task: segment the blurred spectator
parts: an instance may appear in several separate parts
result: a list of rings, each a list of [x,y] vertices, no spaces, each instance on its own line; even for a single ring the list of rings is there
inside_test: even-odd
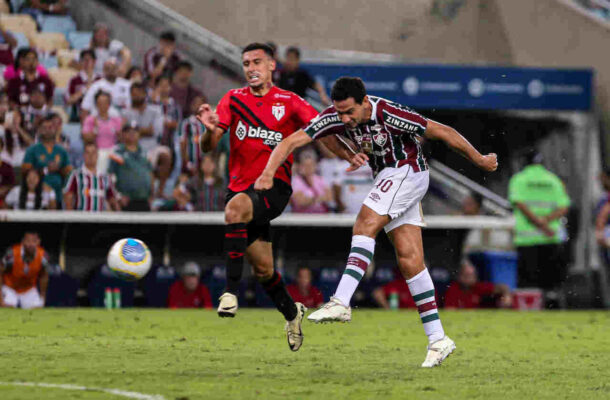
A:
[[[273,52],[273,59],[274,59],[276,63],[276,67],[274,71],[273,72],[272,79],[273,81],[276,85],[280,78],[280,72],[282,68],[282,64],[281,61],[278,56],[278,51],[276,43],[271,41],[269,41],[265,43],[265,44],[270,47]]]
[[[0,302],[0,307],[20,307],[24,309],[40,308],[44,306],[48,285],[49,277],[47,271],[50,265],[46,251],[40,245],[40,238],[37,232],[26,232],[23,237],[22,242],[8,248],[0,264],[0,287],[1,291]]]
[[[20,186],[13,187],[6,197],[5,201],[8,208],[14,209],[29,210],[56,209],[56,194],[54,190],[43,181],[40,170],[34,169],[30,169],[22,174],[22,181]]]
[[[374,300],[379,306],[385,309],[408,308],[416,308],[416,305],[412,298],[408,285],[405,279],[399,271],[395,271],[395,279],[382,286],[375,289],[372,294]]]
[[[293,193],[291,201],[294,213],[324,213],[328,212],[328,208],[327,204],[332,202],[332,194],[330,189],[322,177],[316,174],[317,164],[314,156],[303,153],[297,167],[298,173],[293,178],[292,184],[293,186]]]
[[[117,199],[116,190],[110,177],[104,172],[97,172],[98,150],[96,144],[92,142],[85,145],[83,154],[84,162],[83,166],[72,171],[64,190],[64,201],[65,209],[69,210],[92,211],[119,211],[120,209]]]
[[[0,65],[6,67],[14,64],[13,49],[17,47],[17,41],[14,37],[9,31],[5,30],[0,21]]]
[[[3,208],[4,202],[6,196],[15,184],[15,175],[13,167],[5,161],[0,157],[0,208]],[[3,136],[0,136],[0,153],[2,153],[4,146],[4,140]]]
[[[25,60],[24,61],[25,56],[34,50],[28,48],[20,48],[17,52],[14,64],[7,66],[3,73],[4,80],[7,82],[12,79],[18,77],[22,71]],[[36,69],[39,75],[44,76],[49,76],[46,70],[42,64],[38,63]]]
[[[46,75],[42,75],[37,71],[38,61],[38,55],[34,49],[27,49],[20,60],[21,66],[21,71],[14,77],[8,81],[6,89],[9,96],[9,100],[15,105],[26,106],[30,103],[30,96],[33,90],[36,88],[44,92],[49,102],[52,102],[55,84]]]
[[[602,254],[602,258],[605,262],[607,267],[610,267],[610,229],[608,228],[610,221],[610,170],[604,170],[600,176],[600,181],[605,192],[603,199],[600,200],[596,209],[595,232],[596,239],[600,247]]]
[[[489,251],[510,251],[514,250],[512,242],[512,236],[510,230],[483,228],[469,230],[464,239],[462,247],[462,256],[467,256],[471,254]],[[462,206],[462,215],[469,216],[473,216],[482,215],[482,195],[475,193],[471,193],[463,199]]]
[[[217,172],[217,164],[214,156],[210,153],[204,154],[200,164],[199,174],[197,174],[191,178],[189,185],[196,194],[195,205],[197,211],[223,211],[225,203],[225,186],[222,179]]]
[[[193,72],[193,65],[187,61],[182,61],[178,63],[172,77],[172,84],[171,97],[174,98],[185,116],[187,111],[194,98],[198,96],[205,98],[202,92],[191,85],[191,80]]]
[[[172,74],[181,60],[176,51],[176,38],[173,32],[167,31],[161,34],[159,38],[159,43],[155,46],[151,48],[145,53],[144,60],[144,70],[152,85],[158,77],[165,74]]]
[[[175,282],[170,289],[168,299],[168,307],[173,309],[180,308],[212,308],[212,303],[209,291],[206,286],[200,282],[200,267],[193,261],[185,263],[181,271],[181,279]]]
[[[323,296],[319,289],[312,285],[312,271],[306,267],[300,267],[297,271],[296,282],[287,286],[286,289],[295,302],[300,302],[308,308],[318,308],[324,301]]]
[[[94,50],[96,55],[95,73],[106,75],[105,68],[106,61],[113,59],[117,64],[117,69],[116,76],[124,77],[131,66],[132,58],[131,51],[121,41],[110,38],[110,31],[108,25],[101,23],[97,23],[93,30],[93,34],[90,45],[90,49]]]
[[[91,113],[95,112],[95,96],[100,90],[111,94],[112,105],[119,110],[123,110],[131,105],[130,92],[131,82],[118,76],[117,64],[115,60],[111,59],[104,63],[104,75],[102,79],[98,80],[91,85],[84,95],[81,105],[81,117],[85,118]]]
[[[22,174],[32,168],[43,171],[44,175],[44,182],[50,186],[55,191],[55,195],[58,204],[58,208],[61,208],[62,191],[63,187],[64,179],[68,177],[72,169],[67,151],[63,147],[56,143],[54,127],[53,115],[46,117],[39,127],[39,142],[29,147],[26,151],[22,168]]]
[[[111,160],[109,169],[109,173],[115,175],[116,179],[116,189],[120,193],[119,200],[122,210],[127,211],[150,211],[150,199],[152,192],[152,185],[153,179],[152,172],[152,168],[144,152],[138,143],[139,141],[139,130],[130,125],[125,125],[122,131],[122,135],[123,143],[116,146],[114,151],[110,157]]]
[[[371,168],[367,164],[355,171],[349,172],[345,172],[350,163],[339,158],[320,143],[319,148],[324,157],[318,162],[318,170],[326,183],[330,185],[332,194],[335,201],[335,211],[348,214],[357,214],[360,210],[363,201],[368,194],[373,184],[372,172]]]
[[[312,89],[317,92],[323,105],[327,106],[331,104],[330,100],[327,95],[324,88],[306,71],[300,67],[300,50],[296,47],[289,47],[285,53],[285,60],[279,75],[278,86],[283,89],[291,91],[304,98],[306,95],[307,89]]]
[[[84,143],[96,143],[98,150],[98,155],[97,168],[98,172],[103,173],[107,171],[110,160],[110,156],[115,145],[117,144],[122,124],[122,118],[118,116],[110,116],[111,98],[111,94],[99,90],[95,97],[96,112],[85,119],[83,124],[82,133]]]
[[[186,183],[188,179],[185,175],[181,175],[178,180],[170,198],[168,199],[160,198],[154,199],[152,207],[153,211],[194,211],[195,208],[192,202],[194,195]]]
[[[170,149],[166,146],[160,145],[160,141],[164,130],[164,120],[163,115],[159,107],[147,104],[146,99],[146,89],[144,85],[139,83],[133,83],[131,89],[131,100],[132,104],[130,108],[123,111],[123,118],[131,125],[135,125],[139,131],[139,144],[147,156],[159,180],[157,188],[157,195],[162,198],[166,182],[170,175],[172,162]]]
[[[80,57],[79,68],[80,70],[78,74],[71,78],[68,88],[68,95],[65,103],[71,108],[70,120],[76,122],[81,121],[81,103],[86,92],[91,86],[95,82],[101,79],[101,75],[94,73],[95,60],[95,52],[89,49],[81,50]]]
[[[20,9],[20,13],[29,14],[40,24],[40,18],[45,14],[58,14],[62,15],[67,13],[67,6],[68,0],[25,0],[23,4]]]
[[[134,83],[144,83],[144,74],[143,69],[137,66],[132,66],[128,71],[125,77],[129,82]]]
[[[510,308],[512,305],[512,299],[509,287],[503,284],[496,284],[489,282],[480,282],[475,268],[469,261],[463,261],[456,281],[452,282],[445,293],[445,297],[444,308],[461,308],[466,309],[479,308],[485,306],[503,308]]]
[[[21,107],[22,115],[22,119],[21,126],[31,137],[35,137],[35,135],[38,130],[40,124],[47,116],[51,114],[51,108],[49,105],[44,91],[40,90],[40,88],[34,87],[30,96],[30,102],[28,105]]]
[[[542,164],[542,158],[540,154],[532,152],[528,155],[528,164],[523,170],[512,177],[509,183],[509,199],[514,206],[514,211],[516,223],[514,241],[518,254],[518,271],[519,287],[537,287],[549,290],[557,288],[565,279],[566,265],[563,255],[562,242],[566,239],[561,235],[564,231],[560,219],[567,214],[570,201],[562,181],[554,174],[546,169]]]
[[[55,135],[55,139],[56,143],[63,147],[70,154],[70,142],[69,138],[63,131],[63,118],[57,113],[52,112],[49,114],[52,120],[53,124],[53,130]]]
[[[196,113],[200,106],[205,103],[202,96],[195,96],[190,103],[189,113],[189,117],[185,118],[181,123],[178,132],[178,139],[182,163],[182,172],[192,176],[197,174],[200,164],[202,153],[199,146],[199,139],[206,129],[203,125],[196,117]]]
[[[22,116],[20,110],[15,110],[4,112],[4,130],[5,148],[0,155],[4,160],[15,168],[20,168],[24,157],[26,148],[34,143],[35,136],[27,132],[22,126]],[[2,95],[0,101],[0,108],[4,108],[8,110],[8,99],[6,95]]]
[[[172,149],[174,148],[174,134],[182,117],[180,108],[175,101],[170,95],[171,91],[171,78],[166,75],[161,75],[155,79],[155,85],[150,97],[150,103],[160,108],[164,117],[164,131],[160,143]]]

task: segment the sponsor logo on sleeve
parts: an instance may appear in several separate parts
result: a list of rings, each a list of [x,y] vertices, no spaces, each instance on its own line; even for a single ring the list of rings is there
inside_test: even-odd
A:
[[[368,198],[374,202],[377,202],[381,199],[379,195],[376,193],[370,193],[368,197],[370,197]]]

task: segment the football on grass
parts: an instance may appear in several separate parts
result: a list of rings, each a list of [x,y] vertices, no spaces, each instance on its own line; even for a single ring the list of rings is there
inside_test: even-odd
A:
[[[122,279],[132,281],[137,280],[145,276],[151,267],[152,259],[151,253],[145,243],[141,240],[130,238],[125,238],[116,242],[109,251],[107,258],[107,264],[111,271],[118,277]]]

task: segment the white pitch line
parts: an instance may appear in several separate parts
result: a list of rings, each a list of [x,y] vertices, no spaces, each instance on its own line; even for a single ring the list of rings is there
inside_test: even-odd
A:
[[[144,400],[166,400],[162,395],[152,395],[135,392],[126,391],[118,389],[98,388],[67,384],[54,384],[48,383],[26,382],[0,382],[0,385],[11,386],[39,387],[48,388],[55,388],[68,390],[89,391],[106,393],[133,399]]]

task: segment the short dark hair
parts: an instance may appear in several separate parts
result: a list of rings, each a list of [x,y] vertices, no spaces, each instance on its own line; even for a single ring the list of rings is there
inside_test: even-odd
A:
[[[157,76],[154,81],[154,85],[157,86],[162,80],[166,79],[170,81],[171,84],[171,76],[167,74],[163,74],[158,76]]]
[[[186,61],[180,61],[176,66],[174,72],[178,71],[179,69],[183,69],[183,68],[187,69],[191,71],[193,70],[193,66],[190,62]]]
[[[248,44],[246,47],[244,47],[242,51],[242,55],[247,52],[258,50],[263,50],[266,54],[272,58],[274,57],[274,50],[268,45],[264,43],[256,42]]]
[[[87,55],[91,56],[94,60],[96,59],[96,55],[94,50],[90,49],[85,49],[80,52],[80,57],[79,59],[81,60]]]
[[[142,83],[138,82],[133,82],[130,88],[130,92],[131,91],[135,89],[138,90],[142,90],[146,91],[146,85]]]
[[[83,149],[84,151],[87,147],[94,146],[96,149],[97,151],[98,147],[98,146],[96,142],[94,141],[92,142],[88,142],[83,145]]]
[[[173,32],[169,31],[166,31],[162,33],[161,34],[159,38],[161,39],[159,40],[163,40],[171,42],[175,42],[176,40],[175,34]]]
[[[107,96],[112,102],[112,98],[110,93],[102,90],[98,90],[95,95],[94,97],[94,101],[97,102],[98,98],[102,96]]]
[[[362,80],[357,77],[341,77],[335,81],[331,91],[331,99],[334,101],[341,101],[352,97],[356,103],[361,104],[366,94],[365,86]]]
[[[59,114],[52,112],[48,114],[43,118],[42,122],[46,122],[51,121],[57,117],[59,117]]]
[[[301,55],[300,49],[299,48],[294,46],[291,46],[286,49],[285,54],[287,56],[292,53],[293,54],[299,59],[300,59]]]

